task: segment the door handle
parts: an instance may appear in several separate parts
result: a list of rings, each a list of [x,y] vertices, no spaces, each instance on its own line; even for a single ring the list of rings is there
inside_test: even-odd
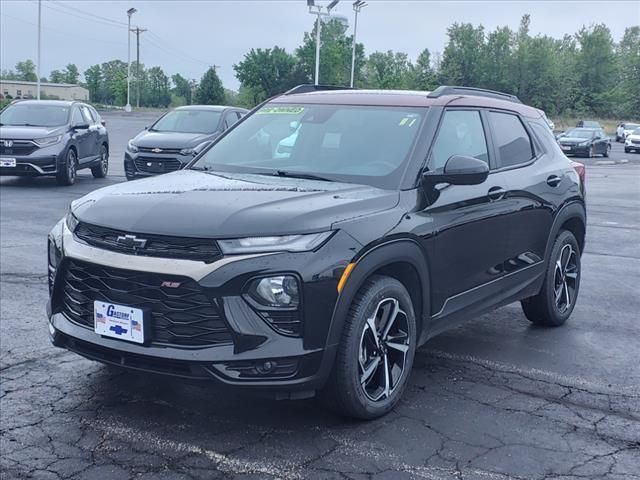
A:
[[[507,192],[504,188],[497,186],[489,189],[488,194],[489,199],[492,200],[499,200],[503,198],[506,194]]]
[[[547,178],[547,184],[552,187],[556,187],[561,183],[562,179],[562,178],[556,175],[552,175]]]

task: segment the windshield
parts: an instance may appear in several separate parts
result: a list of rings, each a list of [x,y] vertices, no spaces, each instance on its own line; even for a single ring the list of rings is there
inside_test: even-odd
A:
[[[637,135],[640,135],[640,127],[637,128],[630,133],[635,136]]]
[[[165,132],[194,133],[207,134],[214,133],[218,127],[220,117],[222,113],[221,111],[201,110],[174,110],[161,117],[150,129],[150,131]]]
[[[568,137],[579,138],[589,139],[593,136],[594,132],[591,130],[585,130],[576,129],[569,131],[567,134]]]
[[[368,184],[384,188],[397,188],[427,108],[366,106],[267,104],[232,130],[201,157],[191,168],[228,172],[255,173],[267,175],[298,176],[317,176],[329,180]]]
[[[68,122],[69,107],[62,105],[40,104],[31,103],[27,104],[21,103],[10,105],[0,113],[0,124],[7,126],[31,126],[54,127],[64,125]]]

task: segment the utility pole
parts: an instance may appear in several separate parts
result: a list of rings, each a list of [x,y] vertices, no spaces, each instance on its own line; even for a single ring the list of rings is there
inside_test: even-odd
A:
[[[38,0],[38,19],[37,26],[38,24],[37,45],[37,100],[41,100],[41,82],[40,78],[41,64],[41,0]]]
[[[136,56],[136,87],[137,91],[136,98],[136,105],[139,109],[140,105],[140,34],[148,30],[137,26],[135,29],[131,29],[131,32],[134,32],[136,35],[136,45],[137,49]]]

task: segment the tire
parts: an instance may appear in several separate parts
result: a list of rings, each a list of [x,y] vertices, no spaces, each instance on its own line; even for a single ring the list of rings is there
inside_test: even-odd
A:
[[[76,152],[73,148],[69,148],[63,162],[60,163],[60,167],[56,175],[56,180],[59,185],[65,186],[69,186],[74,184],[76,179],[77,171],[77,156]]]
[[[571,314],[578,298],[581,271],[580,252],[577,241],[571,232],[564,230],[559,233],[554,243],[542,288],[539,294],[524,300],[521,303],[525,316],[533,323],[537,325],[554,327],[563,325]]]
[[[109,164],[108,163],[108,151],[106,146],[102,145],[100,148],[100,163],[91,168],[91,172],[94,178],[104,178],[107,176]]]
[[[367,280],[355,297],[345,321],[343,334],[329,381],[322,394],[329,407],[343,415],[360,419],[374,419],[387,413],[397,404],[407,384],[414,358],[417,338],[415,314],[410,296],[405,287],[397,279],[376,275]],[[383,328],[381,324],[385,318],[393,319],[390,328]]]
[[[603,157],[608,158],[610,154],[611,150],[611,145],[607,145],[607,146],[604,153],[603,152]]]
[[[629,153],[632,151],[630,149],[626,148],[624,149],[625,153]]]
[[[594,156],[594,151],[593,146],[590,146],[588,152],[587,157],[589,158],[593,158]]]

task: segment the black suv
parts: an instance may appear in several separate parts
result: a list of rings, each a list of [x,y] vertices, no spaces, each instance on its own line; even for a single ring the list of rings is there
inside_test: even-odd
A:
[[[509,95],[467,88],[441,87],[431,93],[346,90],[301,86],[256,108],[181,171],[160,177],[102,188],[77,201],[49,235],[49,330],[54,344],[98,361],[146,371],[199,379],[214,379],[227,385],[264,389],[295,399],[319,392],[344,413],[361,418],[374,418],[392,409],[406,387],[416,348],[440,332],[497,307],[520,300],[526,317],[537,325],[559,326],[569,318],[578,297],[586,217],[581,178],[561,151],[540,113]]]
[[[246,114],[247,110],[235,107],[199,105],[192,105],[177,108],[165,114],[154,123],[128,142],[124,158],[124,163],[126,178],[130,180],[142,176],[148,176],[175,171],[181,169],[214,140]]]
[[[104,178],[108,171],[109,140],[105,124],[96,110],[90,105],[73,101],[33,100],[14,101],[0,113],[0,176],[55,176],[60,185],[70,185],[74,183],[78,169],[90,168],[94,178]]]

